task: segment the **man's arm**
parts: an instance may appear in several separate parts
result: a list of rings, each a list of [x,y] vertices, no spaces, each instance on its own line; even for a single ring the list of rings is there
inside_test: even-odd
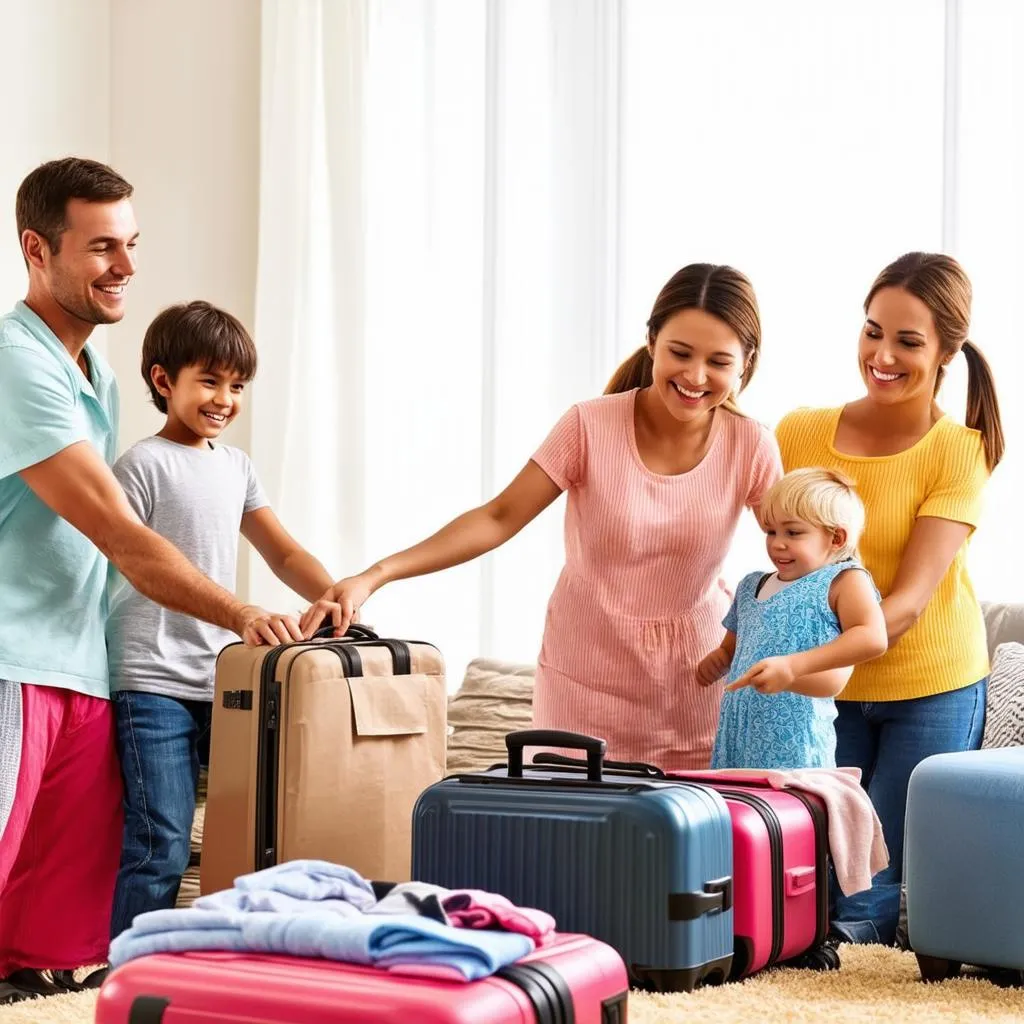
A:
[[[173,611],[181,612],[234,631],[248,643],[277,643],[303,639],[297,624],[290,618],[270,614],[257,607],[245,604],[197,570],[174,545],[141,523],[109,467],[87,441],[68,446],[55,455],[21,471],[20,476],[41,501],[90,539],[140,593]]]

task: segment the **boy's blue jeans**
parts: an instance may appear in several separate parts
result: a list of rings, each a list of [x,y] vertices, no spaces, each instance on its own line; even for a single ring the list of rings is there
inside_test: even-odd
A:
[[[874,876],[872,889],[846,897],[833,884],[831,915],[833,931],[850,942],[894,944],[897,929],[903,868],[904,828],[909,777],[918,763],[934,754],[979,748],[984,726],[987,678],[967,687],[927,697],[900,701],[866,703],[837,700],[837,765],[861,767],[863,782],[880,820],[889,854],[889,866]]]
[[[194,816],[200,763],[207,761],[212,705],[209,701],[188,701],[144,692],[122,691],[112,693],[118,750],[124,783],[124,835],[120,866],[115,891],[111,927],[112,938],[129,928],[136,914],[174,907],[182,876],[189,863],[191,828]]]

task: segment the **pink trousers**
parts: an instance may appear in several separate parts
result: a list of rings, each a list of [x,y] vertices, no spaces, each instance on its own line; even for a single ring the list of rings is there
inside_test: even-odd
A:
[[[109,701],[59,688],[21,684],[21,755],[11,812],[0,838],[0,979],[20,968],[69,969],[107,961],[113,891],[122,847],[122,783],[116,751],[113,711]]]

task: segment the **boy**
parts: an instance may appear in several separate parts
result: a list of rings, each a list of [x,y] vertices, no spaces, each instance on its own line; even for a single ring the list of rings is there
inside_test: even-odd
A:
[[[164,309],[149,326],[143,342],[142,372],[157,408],[167,416],[160,433],[135,444],[116,463],[113,470],[141,521],[174,543],[197,566],[228,590],[234,589],[239,530],[281,580],[312,602],[333,584],[326,568],[289,536],[271,510],[246,453],[216,441],[241,410],[245,385],[256,375],[257,355],[251,338],[235,317],[203,301]],[[111,686],[125,794],[124,836],[110,931],[116,937],[141,912],[173,907],[188,860],[200,756],[210,728],[216,655],[236,638],[228,631],[157,606],[123,581],[113,590],[107,630]]]

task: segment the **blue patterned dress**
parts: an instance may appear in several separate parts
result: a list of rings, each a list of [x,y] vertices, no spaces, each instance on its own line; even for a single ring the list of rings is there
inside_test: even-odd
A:
[[[763,695],[751,687],[724,692],[712,760],[712,768],[796,769],[814,767],[835,768],[835,704],[833,698],[813,698],[787,691]],[[862,569],[859,563],[849,560],[821,567],[761,601],[756,595],[764,573],[749,573],[739,585],[732,605],[722,624],[736,635],[736,651],[726,679],[730,683],[741,677],[752,665],[765,658],[798,653],[829,643],[841,634],[840,624],[828,601],[832,581],[845,570]]]

